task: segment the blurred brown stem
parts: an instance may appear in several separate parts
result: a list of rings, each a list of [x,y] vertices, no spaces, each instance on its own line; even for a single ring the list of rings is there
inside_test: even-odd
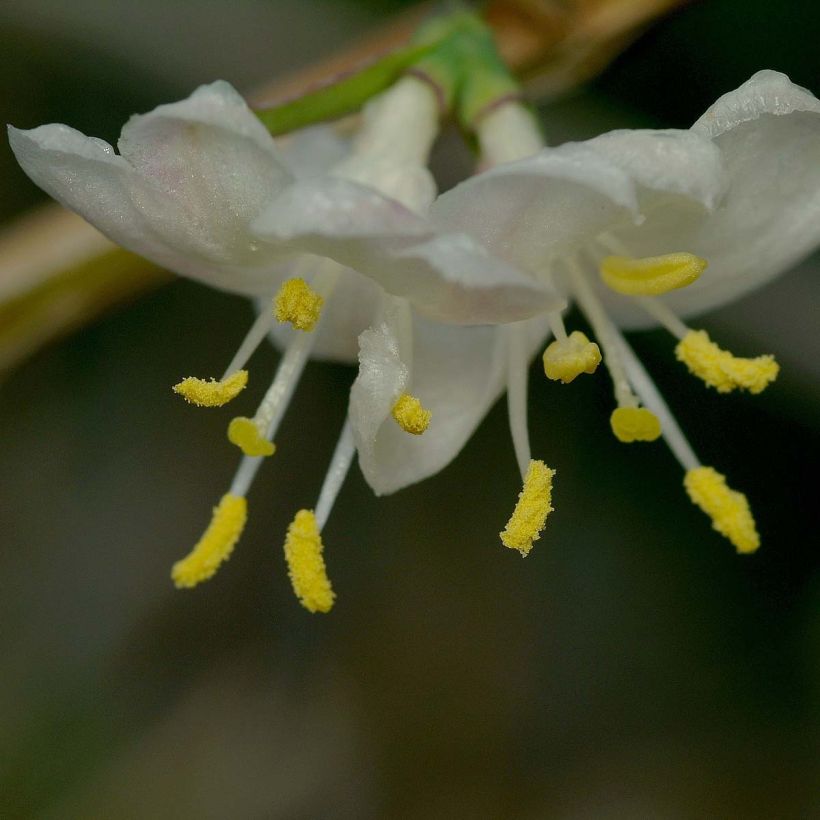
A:
[[[147,262],[112,245],[79,217],[64,211],[57,205],[48,205],[8,226],[0,235],[0,371],[8,370],[44,345],[76,329],[113,307],[167,280],[170,276]],[[690,0],[488,0],[484,13],[495,33],[501,53],[510,66],[521,76],[529,93],[542,99],[569,91],[601,71],[640,31],[654,20],[686,4]],[[427,1],[369,33],[330,57],[253,92],[250,97],[257,105],[292,96],[406,43],[424,17],[432,13],[438,5]]]

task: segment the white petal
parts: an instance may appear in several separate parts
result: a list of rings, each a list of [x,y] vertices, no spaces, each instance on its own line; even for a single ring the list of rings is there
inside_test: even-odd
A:
[[[456,327],[438,324],[417,316],[414,323],[413,371],[410,379],[400,360],[395,329],[387,322],[362,335],[359,375],[351,391],[350,416],[359,453],[359,462],[366,479],[377,494],[390,493],[428,477],[443,469],[461,450],[486,413],[503,391],[506,377],[506,348],[501,327]],[[420,436],[409,435],[395,423],[390,413],[397,398],[403,391],[412,392],[433,415],[428,429]],[[542,319],[527,321],[532,353],[541,346],[548,330]]]
[[[265,240],[284,243],[295,250],[327,256],[372,278],[391,294],[409,299],[429,316],[445,321],[474,324],[525,319],[543,311],[563,307],[563,300],[555,292],[536,283],[507,263],[491,256],[480,242],[463,234],[437,232],[429,222],[398,202],[372,189],[347,180],[328,177],[321,180],[306,180],[293,185],[269,205],[251,227]]]
[[[498,166],[466,181],[440,196],[431,209],[431,220],[448,230],[464,232],[480,240],[492,253],[535,275],[545,272],[552,258],[574,251],[602,230],[620,220],[630,221],[637,215],[638,209],[635,187],[629,175],[581,143],[546,149],[534,157]]]
[[[647,196],[641,189],[646,189],[656,195],[677,194],[695,200],[712,209],[724,193],[728,183],[720,151],[714,143],[707,138],[691,131],[672,129],[660,130],[616,130],[587,141],[586,146],[605,158],[626,173],[637,183],[641,210],[645,212],[655,206],[656,198]]]
[[[762,70],[753,75],[749,80],[736,89],[720,97],[692,126],[692,131],[708,137],[713,138],[733,129],[745,122],[756,120],[763,114],[780,116],[799,111],[820,112],[820,103],[811,92],[791,82],[785,74],[770,70]]]
[[[223,82],[199,88],[190,98],[132,119],[124,128],[119,145],[123,155],[118,157],[110,145],[62,125],[43,126],[29,131],[9,130],[11,145],[23,169],[34,181],[61,203],[82,215],[115,242],[170,269],[226,289],[249,294],[269,292],[267,269],[279,253],[264,247],[248,233],[248,223],[265,201],[290,179],[275,150],[270,137],[236,92]]]
[[[666,295],[663,300],[682,315],[695,314],[726,303],[780,275],[820,245],[820,102],[776,72],[761,72],[736,91],[722,97],[698,123],[698,131],[712,130],[730,181],[727,193],[713,213],[703,216],[681,207],[655,213],[639,228],[619,235],[634,255],[642,256],[673,251],[690,251],[708,260],[709,266],[699,280],[687,288]],[[648,324],[644,315],[635,311],[627,301],[612,299],[610,303],[621,323],[634,326]]]
[[[351,143],[350,139],[339,134],[332,126],[319,125],[302,129],[277,139],[277,146],[290,171],[298,178],[309,178],[319,176],[329,171],[350,153]]]

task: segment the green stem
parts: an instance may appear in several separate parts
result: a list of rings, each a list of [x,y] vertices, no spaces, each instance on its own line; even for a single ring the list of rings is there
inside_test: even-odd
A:
[[[271,133],[275,136],[321,122],[336,119],[358,110],[368,100],[394,83],[403,72],[435,49],[435,43],[425,43],[411,46],[391,53],[360,70],[297,98],[273,107],[256,111],[257,116]]]

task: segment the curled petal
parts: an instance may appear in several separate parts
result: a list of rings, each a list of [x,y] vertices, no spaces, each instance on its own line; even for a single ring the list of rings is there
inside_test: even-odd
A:
[[[465,233],[479,239],[492,254],[535,276],[547,269],[552,258],[576,251],[602,230],[619,221],[631,222],[638,217],[638,205],[634,183],[626,173],[582,144],[571,144],[546,150],[530,158],[501,165],[465,181],[439,197],[431,209],[431,220],[444,230]]]
[[[501,330],[494,327],[459,328],[438,324],[417,316],[414,323],[413,367],[412,382],[402,361],[395,320],[388,316],[385,322],[362,335],[359,373],[351,391],[349,415],[359,455],[359,464],[366,479],[377,494],[388,494],[439,472],[456,456],[502,391],[506,372],[506,348]],[[433,415],[430,424],[422,436],[409,436],[392,418],[391,411],[396,401],[408,386]],[[540,318],[527,321],[529,352],[539,349],[547,333],[546,324]]]
[[[641,227],[620,232],[619,238],[634,256],[650,256],[673,249],[687,251],[707,260],[710,268],[691,286],[660,298],[680,315],[693,315],[726,303],[780,275],[820,245],[820,102],[803,89],[790,83],[785,75],[769,71],[758,73],[742,86],[719,99],[692,128],[697,134],[710,136],[720,151],[728,182],[727,190],[714,212],[704,216],[677,202],[656,210]],[[648,324],[647,317],[624,300],[608,298],[611,310],[620,323],[629,327]]]
[[[119,142],[120,156],[109,144],[62,125],[46,125],[26,132],[9,128],[10,143],[19,162],[34,182],[67,207],[77,212],[118,244],[172,270],[224,289],[250,294],[270,292],[267,271],[278,252],[264,246],[248,233],[248,224],[267,199],[291,180],[269,136],[239,95],[227,83],[219,82],[199,88],[187,99],[132,118],[124,128]]]

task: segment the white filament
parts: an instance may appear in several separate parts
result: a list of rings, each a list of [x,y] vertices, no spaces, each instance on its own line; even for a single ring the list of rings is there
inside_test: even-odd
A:
[[[264,433],[264,437],[270,441],[276,434],[297,386],[302,373],[308,360],[318,332],[318,326],[311,332],[295,331],[281,359],[273,380],[258,408],[254,420]],[[265,457],[244,456],[232,483],[230,493],[241,496],[246,495]],[[313,280],[313,288],[328,301],[342,267],[334,262],[327,261],[322,263]]]
[[[613,382],[615,397],[619,406],[636,406],[639,402],[632,390],[623,359],[622,349],[619,343],[620,333],[610,319],[598,297],[589,283],[579,262],[575,257],[566,261],[570,271],[573,292],[579,305],[593,329],[594,333],[604,352],[604,361]]]
[[[674,336],[680,340],[691,331],[675,314],[668,306],[659,300],[648,297],[638,297],[637,300],[641,307],[654,318],[667,330]]]
[[[672,452],[686,471],[699,467],[700,463],[658,389],[626,340],[621,335],[619,341],[630,378],[644,405],[650,409],[660,420],[663,437]]]
[[[222,377],[223,380],[232,374],[242,369],[267,335],[273,323],[273,313],[269,305],[260,312],[224,373]]]
[[[351,466],[355,451],[352,429],[348,418],[346,418],[320,492],[315,511],[315,515],[318,529],[322,530],[326,523]]]
[[[518,465],[523,479],[526,474],[531,458],[531,450],[527,423],[528,358],[524,327],[514,323],[505,326],[507,349],[507,395],[509,426]]]

